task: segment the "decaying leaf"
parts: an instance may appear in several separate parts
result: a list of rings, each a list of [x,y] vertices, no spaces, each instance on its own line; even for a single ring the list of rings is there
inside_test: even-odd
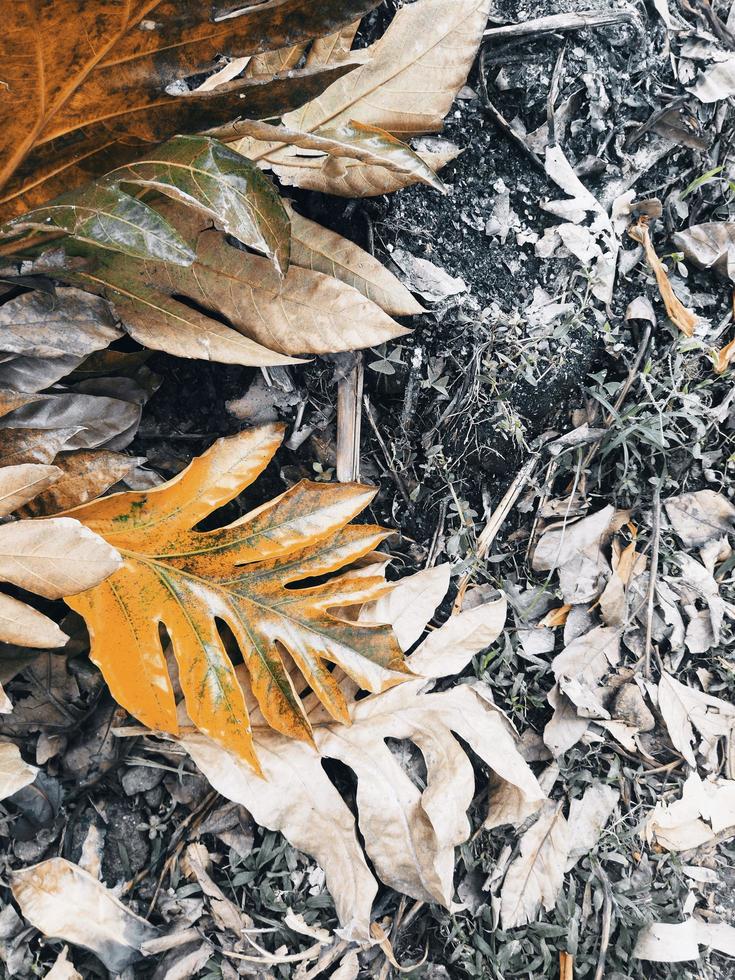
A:
[[[0,366],[0,387],[8,387],[25,392],[35,392],[48,387],[75,369],[90,353],[105,348],[122,335],[107,303],[101,298],[74,288],[58,287],[53,295],[36,291],[28,292],[0,306],[0,351],[4,356]]]
[[[46,975],[45,980],[83,980],[82,976],[76,970],[71,962],[68,958],[68,947],[65,946],[55,961],[51,969]]]
[[[664,500],[666,513],[676,533],[686,548],[701,547],[711,541],[733,530],[735,523],[735,505],[724,495],[708,489],[678,495]]]
[[[7,798],[33,782],[38,772],[37,768],[26,763],[22,758],[18,748],[13,742],[0,742],[0,800]]]
[[[217,227],[246,245],[274,259],[277,268],[284,273],[288,267],[290,238],[289,220],[277,191],[257,167],[239,153],[217,141],[206,137],[178,136],[158,148],[151,154],[105,175],[104,185],[124,183],[151,189],[202,212],[214,221]]]
[[[684,783],[681,797],[670,803],[658,802],[645,820],[644,835],[649,844],[655,841],[659,846],[671,851],[683,851],[698,847],[715,839],[715,837],[732,828],[735,834],[735,780],[712,778],[703,781],[696,772],[691,772]]]
[[[301,0],[233,7],[224,3],[202,5],[188,0],[169,6],[156,2],[131,8],[108,0],[90,6],[78,0],[62,0],[40,10],[28,0],[10,5],[1,54],[6,85],[0,106],[2,122],[0,185],[5,187],[4,214],[16,214],[115,166],[140,156],[146,146],[182,132],[195,132],[221,125],[238,116],[268,117],[303,104],[350,67],[343,63],[288,71],[273,78],[240,78],[210,91],[190,92],[184,79],[210,67],[216,55],[242,56],[291,45],[338,30],[376,6],[378,0],[349,0],[316,4]]]
[[[210,223],[173,206],[164,209],[175,225],[197,244],[197,259],[189,268],[135,260],[125,256],[101,256],[90,271],[74,273],[75,280],[107,296],[128,332],[143,345],[185,357],[195,357],[256,366],[294,363],[289,353],[317,353],[341,351],[379,344],[408,332],[375,304],[348,284],[323,273],[291,264],[288,273],[282,278],[266,259],[230,246],[221,232],[206,229]],[[205,312],[212,309],[233,326],[227,326]]]
[[[692,226],[672,236],[675,246],[691,261],[699,268],[712,269],[720,275],[735,282],[735,225],[731,222],[709,222]]]
[[[541,906],[547,910],[553,908],[563,883],[564,871],[572,842],[573,835],[562,813],[562,804],[547,800],[536,822],[522,836],[520,842],[520,853],[511,864],[505,877],[501,891],[501,917],[503,930],[513,928],[534,920]]]
[[[90,950],[98,956],[110,971],[118,974],[141,958],[140,949],[143,943],[156,937],[158,930],[124,906],[104,885],[78,866],[59,856],[12,873],[11,890],[26,919],[47,937],[61,939]]]
[[[48,468],[57,471],[54,481],[49,487],[36,494],[20,511],[20,516],[31,517],[44,517],[75,507],[99,496],[112,486],[125,478],[144,459],[104,449],[63,452],[56,456],[54,466]],[[0,468],[0,486],[4,471]]]
[[[117,701],[151,728],[178,733],[174,694],[159,634],[159,623],[164,624],[172,643],[189,714],[199,729],[257,766],[243,692],[216,626],[216,618],[228,623],[243,654],[253,692],[268,724],[289,736],[310,740],[311,727],[284,664],[282,653],[286,650],[334,719],[348,721],[347,704],[326,664],[337,663],[366,690],[381,691],[405,678],[401,652],[390,627],[364,626],[332,618],[328,609],[375,599],[387,588],[383,577],[337,578],[313,587],[292,587],[301,580],[336,570],[374,549],[387,533],[371,525],[345,526],[371,499],[375,490],[354,484],[332,485],[303,482],[227,527],[205,533],[191,530],[198,522],[237,495],[261,473],[282,441],[282,427],[270,424],[217,442],[175,479],[151,491],[111,495],[68,512],[122,551],[124,564],[106,584],[68,601],[86,619],[92,639],[91,658],[99,665]]]
[[[642,245],[648,264],[656,278],[657,284],[668,315],[672,322],[688,337],[692,336],[698,322],[698,317],[694,312],[686,308],[674,293],[666,269],[657,255],[650,237],[647,216],[640,217],[637,223],[629,226],[628,233],[632,239]]]
[[[456,733],[485,761],[499,779],[512,784],[525,799],[541,801],[544,795],[515,747],[515,739],[503,715],[489,702],[487,689],[482,684],[462,685],[440,693],[420,694],[423,681],[403,684],[389,691],[350,704],[351,726],[345,727],[328,720],[314,721],[314,747],[259,728],[255,731],[255,743],[265,780],[258,779],[246,764],[202,735],[185,736],[182,743],[216,790],[247,807],[260,824],[281,832],[294,846],[314,856],[325,872],[345,937],[366,938],[369,934],[370,910],[377,887],[362,854],[352,814],[322,768],[321,758],[337,758],[356,772],[358,821],[365,849],[378,876],[392,888],[421,900],[450,906],[453,892],[454,848],[468,837],[470,830],[466,812],[474,793],[474,775],[471,763],[452,733]],[[427,786],[422,794],[385,743],[386,738],[409,739],[419,747],[427,765]]]

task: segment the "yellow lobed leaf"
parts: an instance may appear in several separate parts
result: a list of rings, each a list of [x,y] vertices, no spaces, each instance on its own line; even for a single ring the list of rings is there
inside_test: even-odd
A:
[[[373,550],[388,532],[371,525],[345,525],[371,501],[374,489],[354,484],[331,485],[302,482],[226,527],[208,531],[192,530],[204,517],[236,496],[264,470],[282,440],[282,426],[267,425],[219,441],[174,479],[151,491],[116,494],[68,512],[121,551],[124,564],[105,584],[66,601],[86,619],[92,641],[91,658],[99,665],[117,701],[151,728],[178,733],[174,694],[158,627],[163,625],[171,641],[190,718],[199,729],[258,768],[244,694],[217,627],[218,619],[229,627],[243,657],[252,691],[267,724],[286,735],[310,741],[311,727],[288,670],[292,661],[333,719],[349,721],[346,701],[328,666],[337,664],[364,689],[379,692],[403,680],[407,671],[391,628],[367,627],[329,615],[331,609],[375,599],[387,589],[383,577],[334,577],[320,584],[296,587],[297,582],[334,572]]]

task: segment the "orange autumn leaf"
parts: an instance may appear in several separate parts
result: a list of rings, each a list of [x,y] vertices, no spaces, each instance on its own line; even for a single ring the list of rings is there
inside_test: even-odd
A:
[[[388,532],[376,526],[347,524],[373,498],[374,489],[356,484],[320,484],[304,481],[225,527],[198,532],[195,526],[250,485],[271,460],[282,439],[283,426],[267,425],[220,440],[175,478],[154,490],[111,495],[67,512],[115,546],[123,556],[123,566],[103,584],[66,601],[85,618],[91,636],[91,659],[100,667],[115,699],[149,728],[179,733],[174,692],[159,628],[162,624],[170,639],[189,716],[198,729],[257,767],[245,697],[216,624],[227,624],[242,654],[253,694],[268,724],[285,735],[310,741],[311,726],[292,679],[287,651],[303,678],[335,720],[349,723],[348,706],[328,667],[336,663],[363,688],[377,693],[403,680],[407,670],[391,627],[351,623],[329,614],[332,609],[375,599],[387,589],[383,577],[342,575],[313,584],[313,579],[339,570],[376,548]]]
[[[667,314],[674,324],[688,337],[692,336],[698,320],[697,315],[682,304],[674,292],[663,264],[657,255],[651,241],[647,215],[642,215],[637,223],[629,227],[628,234],[635,241],[642,245],[649,266],[655,275],[660,294],[665,306]]]

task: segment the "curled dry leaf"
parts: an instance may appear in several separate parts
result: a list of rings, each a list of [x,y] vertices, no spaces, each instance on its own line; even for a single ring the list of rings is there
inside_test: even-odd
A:
[[[358,821],[365,849],[379,878],[389,886],[416,899],[450,906],[453,892],[454,848],[467,839],[471,828],[465,814],[474,794],[474,774],[470,761],[452,733],[464,739],[499,778],[515,786],[525,799],[541,801],[544,794],[517,750],[513,733],[503,715],[489,702],[487,690],[482,684],[464,685],[439,693],[420,694],[422,682],[412,682],[350,704],[351,726],[344,727],[327,720],[313,723],[315,747],[257,728],[254,741],[266,780],[258,779],[242,761],[200,734],[183,737],[183,745],[216,790],[247,807],[260,824],[281,832],[296,847],[312,855],[324,870],[345,938],[365,939],[369,934],[372,902],[377,889],[357,839],[354,817],[322,768],[322,758],[337,758],[357,775]],[[420,748],[427,765],[427,785],[422,794],[385,743],[386,738],[410,740]]]
[[[38,395],[34,402],[17,409],[3,418],[3,424],[6,430],[22,429],[29,433],[45,432],[65,434],[57,450],[91,449],[105,447],[112,449],[124,449],[134,437],[140,423],[143,404],[137,401],[99,395],[87,394],[82,391],[68,390],[58,393]]]
[[[27,0],[10,5],[1,54],[7,91],[0,107],[2,123],[0,185],[5,187],[4,213],[12,215],[81,183],[113,166],[135,158],[150,145],[182,132],[197,132],[223,124],[240,115],[271,117],[316,96],[350,66],[343,64],[311,67],[270,78],[241,78],[208,92],[188,92],[185,78],[208,69],[218,54],[237,57],[288,46],[339,30],[377,5],[377,0],[349,0],[315,4],[308,0],[234,6],[222,3],[204,4],[187,0],[166,7],[160,3],[131,7],[107,0],[89,6],[74,0],[60,0],[40,11]],[[152,16],[155,30],[144,29]]]
[[[294,363],[289,354],[335,352],[379,344],[408,332],[372,302],[347,283],[313,270],[292,265],[285,277],[280,277],[265,258],[231,247],[219,231],[206,230],[208,222],[173,206],[165,212],[197,245],[197,259],[190,268],[134,260],[124,256],[100,257],[96,265],[87,272],[68,273],[92,290],[104,292],[129,333],[143,345],[185,357],[195,357],[256,366]],[[227,326],[201,310],[214,310],[232,326]]]
[[[720,275],[735,283],[735,225],[731,222],[710,222],[692,226],[672,236],[675,246],[684,253],[684,256],[698,267],[704,269],[712,269]]]
[[[30,784],[35,780],[38,769],[24,762],[17,746],[11,742],[0,742],[0,800],[7,798]]]
[[[710,489],[681,494],[663,501],[666,512],[675,532],[686,548],[697,548],[733,530],[735,523],[735,505],[725,496]]]
[[[337,570],[373,550],[388,533],[371,525],[345,525],[371,501],[375,490],[355,484],[333,485],[302,482],[229,526],[208,532],[191,531],[204,517],[236,496],[262,472],[281,443],[283,427],[271,424],[220,440],[176,478],[153,490],[108,496],[68,512],[123,552],[123,565],[108,582],[67,602],[86,619],[92,638],[91,658],[101,669],[116,700],[151,728],[178,733],[173,689],[159,634],[159,623],[164,624],[173,645],[189,714],[198,728],[257,767],[243,691],[217,629],[216,619],[224,621],[234,634],[248,668],[252,690],[268,724],[289,736],[310,740],[311,727],[283,662],[284,649],[335,720],[348,721],[347,704],[326,664],[337,663],[362,687],[377,692],[405,678],[401,652],[390,627],[362,626],[333,618],[328,610],[377,598],[387,588],[383,577],[335,578],[313,587],[292,587],[301,580]]]
[[[285,127],[303,134],[314,133],[330,139],[355,123],[378,128],[393,135],[408,136],[439,131],[457,92],[464,83],[480,43],[490,7],[488,0],[457,0],[449,5],[441,0],[422,0],[399,9],[382,38],[367,49],[367,61],[352,72],[348,86],[335,81],[321,96],[282,118]],[[238,149],[255,161],[268,164],[282,179],[330,193],[387,193],[383,177],[370,164],[359,161],[344,167],[345,159],[299,157],[298,148],[249,139],[236,143]],[[379,152],[394,162],[407,152],[392,146],[383,139]],[[407,182],[413,182],[421,172],[416,164]]]
[[[8,387],[25,392],[35,392],[48,387],[75,369],[90,353],[104,348],[123,335],[105,300],[75,288],[58,287],[53,294],[30,291],[7,302],[0,307],[0,352],[5,355],[0,366],[0,387]]]
[[[11,890],[25,918],[48,938],[58,938],[93,951],[110,971],[117,974],[141,959],[140,949],[143,943],[156,937],[158,930],[124,906],[104,885],[78,866],[59,856],[13,873],[11,877]]]
[[[282,183],[295,185],[306,189],[352,197],[362,197],[386,193],[381,177],[373,184],[371,178],[385,171],[401,174],[406,183],[421,182],[442,192],[446,190],[442,182],[422,156],[405,143],[380,128],[353,121],[334,128],[323,128],[314,134],[249,120],[236,123],[237,131],[257,140],[292,149],[288,164],[273,167]],[[261,166],[268,166],[269,160],[267,156],[260,160]],[[257,143],[251,147],[257,153]]]
[[[661,296],[670,320],[688,337],[692,337],[698,321],[697,315],[683,305],[674,292],[663,264],[657,255],[650,237],[647,216],[640,217],[637,223],[629,227],[628,234],[635,241],[642,245],[648,264],[655,276]]]
[[[513,860],[504,879],[500,896],[502,929],[510,929],[533,921],[542,906],[547,911],[554,907],[563,883],[564,871],[572,842],[570,829],[562,813],[562,804],[549,800],[545,804],[538,819],[522,836],[520,842],[520,854]]]

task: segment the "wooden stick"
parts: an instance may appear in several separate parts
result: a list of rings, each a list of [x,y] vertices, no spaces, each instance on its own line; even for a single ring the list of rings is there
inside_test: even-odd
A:
[[[337,461],[336,468],[338,482],[355,482],[360,480],[360,449],[364,371],[363,354],[356,351],[354,365],[348,373],[338,381],[337,404]]]
[[[640,25],[639,17],[633,7],[626,7],[609,11],[595,11],[591,10],[574,13],[564,13],[541,17],[518,23],[488,29],[484,33],[484,37],[499,40],[553,32],[565,32],[589,28],[601,27],[625,22]]]

